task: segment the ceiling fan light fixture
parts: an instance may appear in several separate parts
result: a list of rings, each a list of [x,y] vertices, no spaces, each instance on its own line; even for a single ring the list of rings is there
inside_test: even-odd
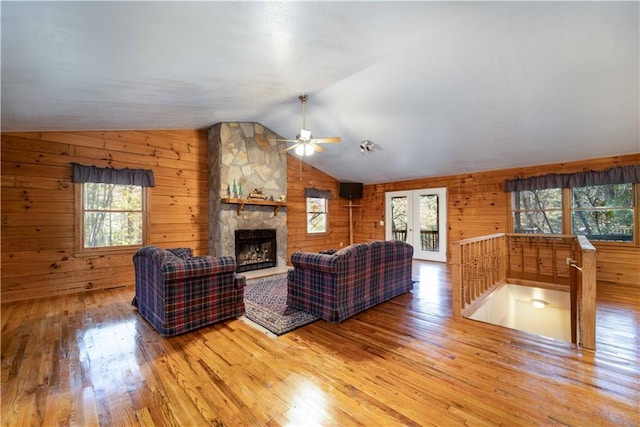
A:
[[[295,151],[296,155],[301,156],[310,156],[314,153],[315,149],[314,145],[311,143],[300,143],[295,147]]]
[[[305,155],[306,156],[310,156],[314,153],[315,149],[315,148],[312,143],[308,143],[304,145],[305,149],[304,151]]]
[[[295,140],[280,140],[286,143],[292,143],[295,144],[283,150],[285,151],[293,150],[298,157],[311,156],[316,151],[321,152],[325,149],[319,144],[337,143],[341,142],[341,137],[332,137],[314,138],[310,130],[306,130],[306,104],[308,97],[303,93],[299,98],[302,104],[302,126],[299,134],[297,134]]]

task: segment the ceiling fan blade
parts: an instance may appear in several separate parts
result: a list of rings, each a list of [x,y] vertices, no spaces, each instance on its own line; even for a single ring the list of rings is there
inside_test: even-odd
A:
[[[294,149],[300,144],[295,144],[293,145],[292,145],[284,149],[283,151],[289,151]]]
[[[318,145],[313,144],[315,145],[313,145],[315,151],[318,152],[323,152],[324,150],[324,148]]]
[[[339,137],[326,137],[324,138],[315,138],[311,140],[311,142],[316,143],[337,143],[341,142],[341,138]]]

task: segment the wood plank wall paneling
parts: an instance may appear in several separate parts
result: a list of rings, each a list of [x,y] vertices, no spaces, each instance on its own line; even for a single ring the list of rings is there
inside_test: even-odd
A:
[[[324,249],[338,249],[349,244],[348,208],[343,207],[348,203],[343,199],[339,198],[339,184],[338,180],[307,164],[292,155],[287,155],[288,178],[287,197],[287,216],[288,226],[287,261],[289,262],[292,253],[296,251],[317,252]],[[304,194],[304,188],[316,188],[322,190],[331,190],[332,196],[328,206],[328,233],[315,235],[306,234],[306,206]]]
[[[156,185],[151,191],[151,244],[166,247],[189,246],[198,254],[207,254],[207,220],[208,214],[207,191],[207,139],[205,131],[182,131],[63,132],[3,133],[1,138],[2,170],[2,256],[2,302],[123,286],[132,286],[134,282],[132,253],[91,257],[74,257],[74,187],[71,181],[71,162],[100,166],[145,168],[154,170]]]
[[[2,302],[134,284],[131,254],[74,258],[73,186],[71,182],[71,162],[101,166],[151,168],[157,181],[151,196],[151,243],[163,247],[190,246],[198,254],[207,254],[207,140],[205,131],[56,132],[3,133],[1,137],[2,235]],[[392,183],[365,185],[363,198],[353,210],[355,243],[384,238],[384,214],[385,192],[424,188],[447,187],[449,241],[509,231],[508,195],[502,190],[505,179],[557,172],[561,173],[639,163],[640,154],[629,155],[542,166],[419,179]],[[297,250],[316,252],[323,249],[345,247],[349,242],[348,203],[337,195],[340,181],[289,155],[287,200],[288,224],[288,258]],[[598,250],[598,280],[629,284],[640,287],[639,247],[606,244],[595,245]],[[321,235],[307,235],[304,190],[307,186],[332,191],[334,197],[329,203],[329,232]]]
[[[503,192],[503,186],[506,179],[535,176],[552,173],[569,173],[587,170],[601,170],[613,167],[640,163],[640,153],[633,154],[571,162],[439,177],[429,177],[407,181],[367,185],[364,188],[363,208],[357,211],[357,216],[354,222],[356,241],[384,239],[385,235],[384,227],[379,225],[380,221],[385,219],[385,192],[444,187],[448,188],[448,254],[451,254],[451,242],[458,240],[501,232],[510,232],[510,213],[508,193]],[[597,252],[597,276],[599,281],[622,283],[640,287],[640,250],[639,246],[594,242]]]

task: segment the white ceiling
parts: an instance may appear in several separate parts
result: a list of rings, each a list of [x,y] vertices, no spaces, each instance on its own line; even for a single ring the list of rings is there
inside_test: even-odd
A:
[[[307,125],[315,137],[342,136],[343,143],[327,145],[325,152],[310,157],[307,162],[339,179],[371,183],[499,169],[640,152],[639,118],[639,2],[5,2],[0,3],[2,19],[2,131],[196,129],[227,121],[257,121],[286,138],[294,138],[301,124],[300,92],[309,93]],[[362,155],[358,146],[364,138],[376,143],[375,151]]]

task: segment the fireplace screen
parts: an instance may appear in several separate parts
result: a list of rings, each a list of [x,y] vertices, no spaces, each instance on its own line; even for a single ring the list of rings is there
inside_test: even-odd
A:
[[[276,267],[277,263],[276,238],[276,229],[257,229],[255,230],[235,230],[235,246],[236,262],[237,266],[236,271],[239,272],[255,270],[267,268]]]

